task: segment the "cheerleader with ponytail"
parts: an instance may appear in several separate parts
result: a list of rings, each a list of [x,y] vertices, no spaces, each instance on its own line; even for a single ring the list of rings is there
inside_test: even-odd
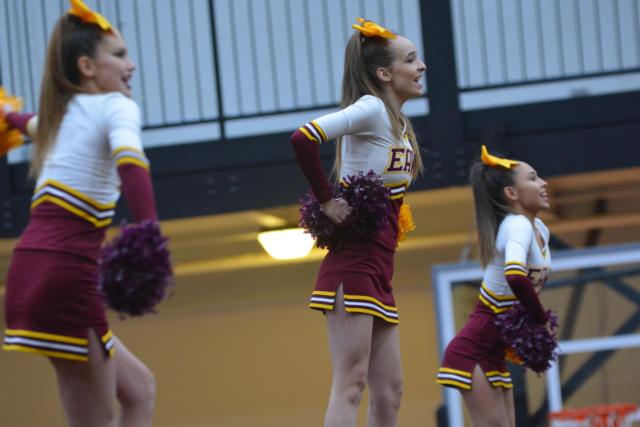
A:
[[[316,209],[306,202],[302,209],[302,222],[329,251],[322,263],[308,307],[325,312],[333,371],[333,382],[325,419],[325,427],[354,426],[365,386],[369,388],[368,426],[396,426],[402,390],[402,379],[398,330],[399,316],[391,285],[396,245],[406,229],[412,227],[407,204],[403,203],[405,192],[422,167],[418,145],[410,122],[400,109],[405,102],[422,94],[421,78],[426,68],[412,42],[370,21],[360,19],[346,47],[342,94],[342,110],[307,123],[292,135],[291,141],[296,155],[315,197]],[[318,146],[337,138],[335,172],[342,188],[336,191],[325,176],[320,159]]]
[[[148,239],[144,240],[139,232],[128,232],[123,240],[132,242],[128,258],[137,258],[134,250],[144,244],[156,254],[151,267],[157,272],[153,298],[160,299],[171,273],[165,239],[160,236],[148,161],[142,148],[140,111],[130,96],[130,84],[135,68],[121,34],[101,15],[91,10],[80,0],[71,0],[71,9],[57,21],[49,41],[42,82],[37,120],[31,115],[18,113],[19,105],[5,97],[0,138],[6,150],[18,144],[18,131],[29,134],[34,140],[30,172],[36,183],[28,224],[14,250],[6,282],[4,350],[43,355],[49,359],[56,373],[61,401],[70,426],[151,426],[155,395],[155,380],[149,369],[127,349],[109,328],[102,291],[98,287],[101,247],[107,227],[111,222],[121,189],[133,215]],[[153,306],[135,304],[128,314],[143,314]],[[102,285],[112,291],[112,284],[122,280],[122,273],[116,279],[102,278]],[[111,257],[108,264],[111,269],[119,266]],[[109,253],[121,261],[128,257],[118,256],[113,250]],[[128,291],[139,294],[135,286]]]
[[[471,168],[471,184],[474,194],[481,263],[485,270],[477,304],[464,327],[449,344],[437,376],[437,383],[461,390],[475,427],[516,427],[511,377],[506,367],[505,358],[521,363],[537,372],[544,372],[555,355],[555,316],[544,310],[538,296],[548,277],[550,268],[549,231],[537,215],[549,207],[547,184],[528,163],[491,156],[483,145],[481,160]]]

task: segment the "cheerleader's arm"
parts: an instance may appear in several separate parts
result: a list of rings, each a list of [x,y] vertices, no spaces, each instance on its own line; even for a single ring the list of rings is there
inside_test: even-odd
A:
[[[299,129],[291,135],[291,140],[292,148],[304,174],[315,195],[318,202],[322,204],[327,202],[332,199],[332,189],[324,171],[320,157],[320,151],[317,143],[308,138],[308,136]]]
[[[298,162],[318,201],[322,204],[332,199],[331,185],[327,179],[320,158],[319,145],[325,143],[330,140],[344,136],[378,131],[380,127],[384,125],[384,120],[386,112],[383,102],[379,99],[370,95],[366,95],[351,105],[337,112],[325,115],[309,122],[300,127],[291,137],[291,143]]]
[[[17,129],[23,134],[32,138],[34,137],[36,132],[37,126],[37,122],[38,118],[36,114],[32,113],[9,112],[5,116],[6,121],[11,128]]]
[[[514,274],[505,274],[505,277],[509,286],[514,294],[522,305],[538,324],[545,324],[548,320],[543,307],[539,299],[531,280],[525,276]]]
[[[149,163],[144,152],[141,139],[141,121],[139,108],[135,102],[121,95],[115,95],[106,100],[105,113],[105,124],[112,156],[116,166],[121,182],[121,188],[130,211],[137,222],[145,220],[157,220],[156,204],[149,167]]]
[[[157,216],[156,205],[152,183],[149,170],[132,163],[124,163],[117,168],[122,184],[122,191],[128,206],[136,221],[139,222],[145,220],[157,220]]]
[[[529,271],[526,263],[527,259],[528,251],[534,238],[534,234],[533,227],[529,220],[522,216],[515,216],[508,219],[509,222],[505,224],[505,259],[504,272],[505,278],[510,288],[522,305],[538,324],[545,324],[548,320],[535,288],[528,276]]]

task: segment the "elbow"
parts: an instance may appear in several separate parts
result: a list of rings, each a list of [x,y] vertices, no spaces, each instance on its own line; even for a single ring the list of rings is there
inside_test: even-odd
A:
[[[297,130],[291,135],[290,140],[291,146],[296,156],[300,156],[313,151],[315,148],[313,142],[307,139],[307,138],[303,133]]]
[[[298,130],[296,130],[291,134],[290,138],[290,142],[293,147],[295,147],[305,141],[306,139],[302,133]]]

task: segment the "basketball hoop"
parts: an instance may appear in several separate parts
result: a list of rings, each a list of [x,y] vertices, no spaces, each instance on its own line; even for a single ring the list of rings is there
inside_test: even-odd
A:
[[[550,422],[551,427],[632,427],[636,421],[640,422],[640,407],[635,404],[626,403],[622,404],[611,404],[595,405],[578,409],[566,409],[549,414]]]

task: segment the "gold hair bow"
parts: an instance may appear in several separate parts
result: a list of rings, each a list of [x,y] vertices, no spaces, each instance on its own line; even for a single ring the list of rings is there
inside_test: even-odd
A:
[[[518,161],[500,158],[489,154],[485,145],[482,145],[482,149],[481,160],[483,164],[493,167],[498,166],[508,169],[510,169],[519,163]]]
[[[71,0],[71,7],[68,12],[69,14],[77,17],[81,19],[84,23],[94,24],[98,26],[104,31],[110,31],[112,27],[111,23],[103,16],[100,14],[91,10],[82,0]]]
[[[18,129],[11,128],[5,118],[6,113],[21,111],[22,105],[22,99],[17,97],[6,94],[3,88],[0,86],[0,157],[4,156],[8,151],[23,144],[24,140],[21,133]]]
[[[380,37],[390,39],[396,38],[395,34],[389,30],[372,21],[361,18],[356,18],[362,25],[353,24],[351,28],[358,30],[363,36],[368,37]]]

